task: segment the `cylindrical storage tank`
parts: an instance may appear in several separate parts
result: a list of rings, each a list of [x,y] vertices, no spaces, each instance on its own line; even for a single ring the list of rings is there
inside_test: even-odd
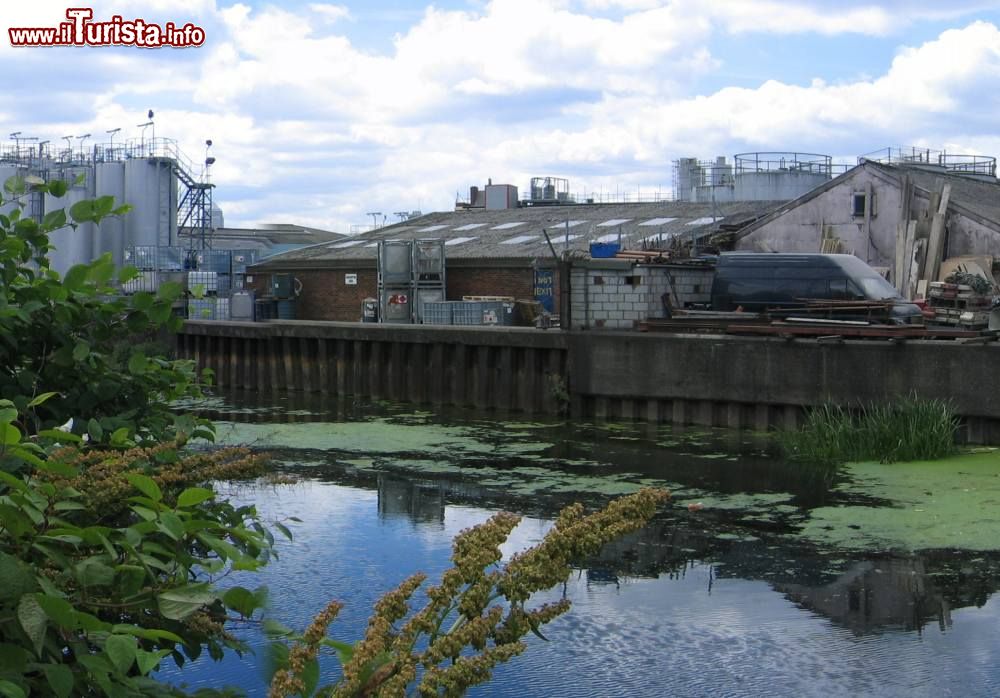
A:
[[[125,173],[124,192],[125,201],[134,208],[125,218],[125,244],[140,246],[170,246],[176,242],[176,230],[177,182],[168,160],[156,158],[139,158],[125,161]]]
[[[797,171],[763,171],[759,172],[745,172],[738,175],[735,182],[735,201],[789,201],[807,193],[827,182],[830,178],[825,172]]]
[[[49,254],[50,268],[64,275],[72,266],[93,261],[94,224],[90,223],[81,223],[74,229],[68,226],[50,234],[50,241],[54,248]],[[70,185],[66,194],[60,199],[47,194],[44,198],[43,206],[46,213],[62,208],[66,210],[68,219],[72,206],[80,201],[93,198],[94,186],[94,170],[88,167],[69,167],[56,170],[51,177],[65,180]],[[84,183],[76,185],[72,184],[80,173],[85,175]]]
[[[125,235],[125,219],[119,215],[105,218],[95,230],[93,240],[93,254],[94,259],[107,252],[111,252],[116,266],[120,268],[123,263],[123,254]],[[114,197],[116,207],[125,204],[125,162],[103,162],[96,165],[95,183],[96,197],[107,196]]]

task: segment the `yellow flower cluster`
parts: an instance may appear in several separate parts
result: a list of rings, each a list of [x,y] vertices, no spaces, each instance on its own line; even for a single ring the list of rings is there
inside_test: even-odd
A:
[[[322,694],[340,697],[402,697],[417,680],[416,690],[423,696],[461,696],[470,687],[488,680],[495,666],[525,651],[521,638],[569,610],[570,602],[565,599],[527,610],[524,605],[533,594],[566,581],[571,572],[571,564],[599,551],[603,545],[646,524],[669,495],[666,490],[647,489],[614,501],[602,510],[588,516],[578,503],[562,510],[555,525],[538,545],[514,556],[503,568],[495,567],[502,559],[501,547],[520,520],[515,514],[498,513],[486,522],[461,532],[453,542],[452,567],[443,574],[440,584],[426,589],[427,603],[396,631],[396,624],[408,615],[410,599],[426,579],[423,574],[415,574],[377,601],[365,635],[343,667],[342,680]],[[303,646],[316,647],[315,622],[290,655],[288,668],[276,674],[271,686],[270,698],[280,698],[301,692],[301,661],[291,662]]]
[[[228,448],[191,452],[180,452],[176,444],[166,443],[147,448],[138,447],[122,451],[115,451],[69,447],[59,449],[50,455],[51,459],[76,468],[80,474],[71,478],[60,477],[41,470],[36,475],[60,486],[70,487],[81,493],[85,504],[94,510],[104,512],[106,518],[115,516],[125,511],[128,505],[127,498],[136,495],[135,489],[126,476],[132,473],[141,473],[150,476],[164,492],[167,500],[187,487],[214,481],[231,480],[243,480],[258,477],[265,472],[266,455],[256,454],[245,448]]]
[[[320,644],[326,636],[328,628],[343,607],[340,602],[331,602],[320,614],[316,616],[303,635],[302,640],[289,652],[288,667],[275,673],[269,692],[269,698],[277,698],[290,695],[301,694],[305,692],[305,684],[301,677],[305,670],[308,663],[316,659],[319,651]]]

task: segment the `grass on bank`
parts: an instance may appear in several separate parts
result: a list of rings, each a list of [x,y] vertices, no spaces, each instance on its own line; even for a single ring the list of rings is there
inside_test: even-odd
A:
[[[832,465],[848,462],[873,461],[884,463],[939,459],[956,453],[955,433],[959,423],[952,407],[947,401],[908,397],[886,404],[872,404],[853,409],[828,403],[812,410],[799,430],[778,431],[778,442],[785,455],[791,459],[815,464]]]

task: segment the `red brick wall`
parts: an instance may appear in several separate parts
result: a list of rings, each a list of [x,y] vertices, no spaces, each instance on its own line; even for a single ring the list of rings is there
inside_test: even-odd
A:
[[[302,291],[298,298],[296,313],[296,319],[357,322],[361,320],[362,304],[363,299],[377,296],[377,276],[374,269],[364,270],[299,270],[293,272],[293,276],[302,282]],[[259,296],[267,292],[270,274],[255,274],[251,287],[255,289]],[[345,274],[357,274],[357,285],[346,285]]]
[[[447,300],[462,300],[463,296],[512,296],[518,299],[529,299],[533,297],[534,277],[532,268],[455,268],[449,267],[446,272]]]
[[[291,273],[302,282],[302,293],[298,298],[296,319],[358,322],[361,318],[361,309],[363,298],[377,298],[377,274],[374,269],[360,270],[299,270]],[[518,299],[532,299],[534,291],[534,271],[529,267],[514,268],[450,267],[446,271],[447,300],[461,300],[463,296],[512,296]],[[270,274],[253,274],[253,282],[248,284],[260,297],[268,294]],[[345,285],[345,275],[349,273],[357,274],[357,286]],[[557,313],[559,306],[559,289],[557,272],[555,286],[555,307]]]

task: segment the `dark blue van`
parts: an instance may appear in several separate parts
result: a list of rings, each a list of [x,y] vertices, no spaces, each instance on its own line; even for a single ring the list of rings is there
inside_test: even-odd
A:
[[[711,294],[712,310],[731,311],[741,308],[748,312],[762,312],[769,309],[806,307],[806,299],[840,301],[891,301],[890,321],[898,324],[923,323],[923,316],[918,306],[903,299],[892,285],[867,264],[853,255],[841,254],[776,253],[723,253],[718,259]]]

